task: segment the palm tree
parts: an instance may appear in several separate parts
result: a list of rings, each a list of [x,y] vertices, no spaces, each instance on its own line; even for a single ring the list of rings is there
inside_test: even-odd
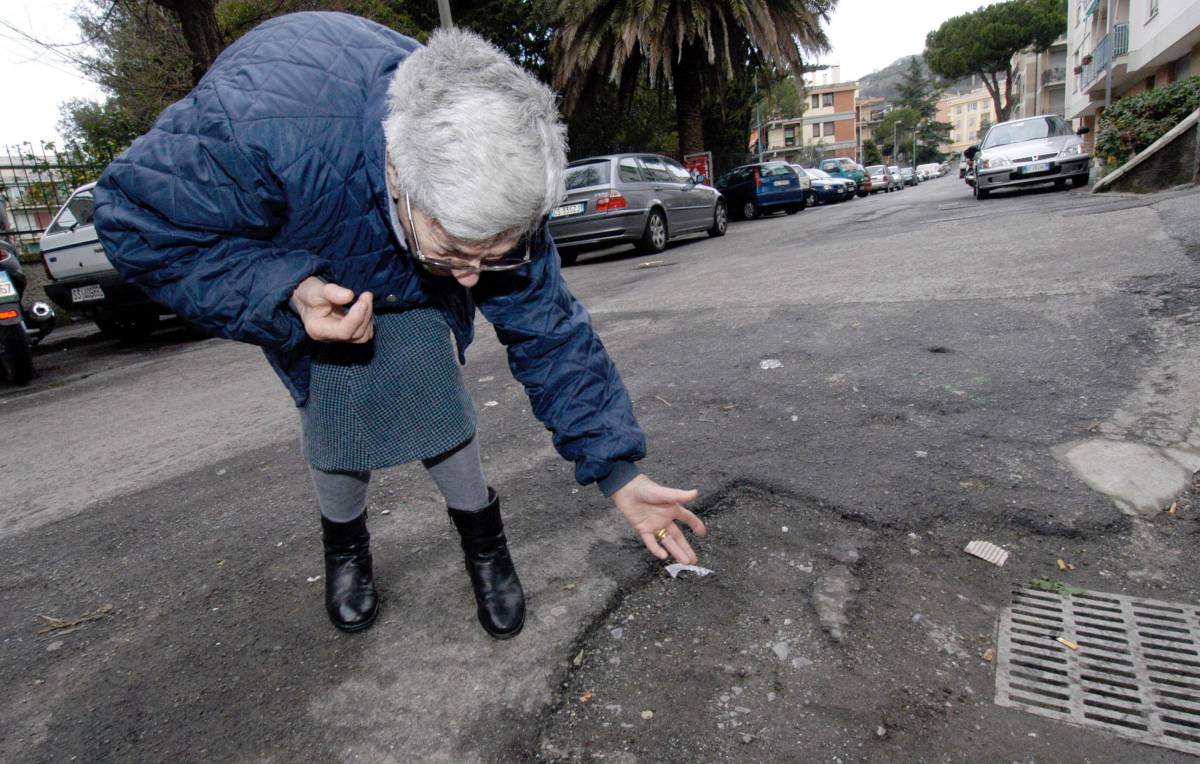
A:
[[[563,93],[567,112],[605,82],[616,83],[623,94],[631,93],[646,65],[651,83],[664,82],[674,90],[680,154],[703,151],[702,104],[706,86],[718,88],[733,78],[741,51],[750,50],[756,64],[777,66],[798,78],[804,70],[803,53],[827,51],[830,45],[820,22],[827,22],[838,0],[551,0],[558,31],[550,46],[554,84]]]

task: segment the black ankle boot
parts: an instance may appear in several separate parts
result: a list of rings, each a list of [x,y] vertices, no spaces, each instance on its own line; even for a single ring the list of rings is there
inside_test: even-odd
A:
[[[357,518],[347,523],[333,522],[322,516],[322,521],[325,562],[325,595],[327,614],[337,628],[347,632],[361,631],[372,625],[378,613],[379,601],[373,578],[371,554],[369,548],[370,536],[366,527],[366,511]]]
[[[489,504],[484,509],[471,512],[448,508],[449,515],[460,534],[467,570],[471,578],[477,605],[478,618],[485,631],[496,639],[508,639],[517,635],[523,627],[525,618],[525,599],[521,585],[508,550],[499,510],[499,501],[495,491],[489,488]]]

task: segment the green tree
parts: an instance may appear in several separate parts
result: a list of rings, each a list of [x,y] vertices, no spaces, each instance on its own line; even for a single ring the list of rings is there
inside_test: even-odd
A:
[[[937,103],[940,93],[934,86],[921,63],[920,57],[912,56],[909,60],[909,64],[897,88],[897,102],[899,106],[914,110],[920,114],[923,119],[934,119],[937,109]]]
[[[879,148],[873,139],[868,138],[863,140],[862,148],[863,152],[863,163],[867,165],[878,164],[882,164],[884,160]]]
[[[1010,62],[1014,54],[1025,49],[1046,50],[1055,39],[1066,32],[1067,18],[1067,0],[1007,0],[949,19],[926,37],[925,61],[933,72],[949,80],[978,74],[992,97],[998,121],[1007,121],[1011,111],[1011,94],[1013,75]]]
[[[874,131],[874,138],[890,163],[897,164],[902,161],[907,164],[913,164],[912,148],[915,129],[917,146],[916,163],[940,161],[945,157],[939,147],[948,141],[950,125],[925,118],[919,110],[909,107],[901,107],[887,112]]]
[[[556,32],[551,44],[551,62],[554,84],[563,92],[568,113],[607,82],[617,85],[621,97],[631,95],[644,71],[651,83],[664,82],[674,93],[680,153],[704,151],[704,98],[735,78],[734,60],[748,50],[755,66],[771,64],[799,76],[803,70],[803,51],[827,51],[828,41],[820,23],[827,22],[837,0],[662,0],[652,3],[641,0],[549,0]]]

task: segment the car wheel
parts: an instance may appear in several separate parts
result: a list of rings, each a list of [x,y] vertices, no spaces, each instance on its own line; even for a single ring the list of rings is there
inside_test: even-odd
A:
[[[578,258],[579,254],[578,250],[563,250],[559,249],[559,254],[561,265],[564,267],[574,265]]]
[[[978,185],[978,181],[973,186],[974,199],[981,201],[987,199],[990,192],[988,189],[981,189]]]
[[[762,212],[755,203],[751,201],[746,201],[743,206],[742,211],[742,216],[744,219],[751,220],[758,218]]]
[[[148,339],[158,323],[158,315],[146,313],[115,317],[107,316],[95,316],[93,320],[99,329],[102,336],[109,339],[113,339],[123,344],[137,344]]]
[[[1072,177],[1071,180],[1072,186],[1075,188],[1080,188],[1086,186],[1089,179],[1085,173],[1084,175],[1077,175]]]
[[[709,237],[717,237],[722,236],[726,233],[728,224],[728,210],[725,200],[718,200],[714,208],[713,221],[713,225],[708,230]]]
[[[661,210],[653,209],[650,213],[642,237],[638,243],[638,248],[645,252],[659,253],[665,249],[667,240],[667,230],[666,221]]]

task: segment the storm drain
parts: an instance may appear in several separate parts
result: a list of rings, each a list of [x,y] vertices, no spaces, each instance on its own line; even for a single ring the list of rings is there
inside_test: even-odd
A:
[[[999,629],[995,703],[1066,722],[1104,730],[1126,738],[1187,753],[1200,754],[1200,607],[1089,591],[1061,594],[1024,588],[1013,593],[1012,605],[1002,613]]]

